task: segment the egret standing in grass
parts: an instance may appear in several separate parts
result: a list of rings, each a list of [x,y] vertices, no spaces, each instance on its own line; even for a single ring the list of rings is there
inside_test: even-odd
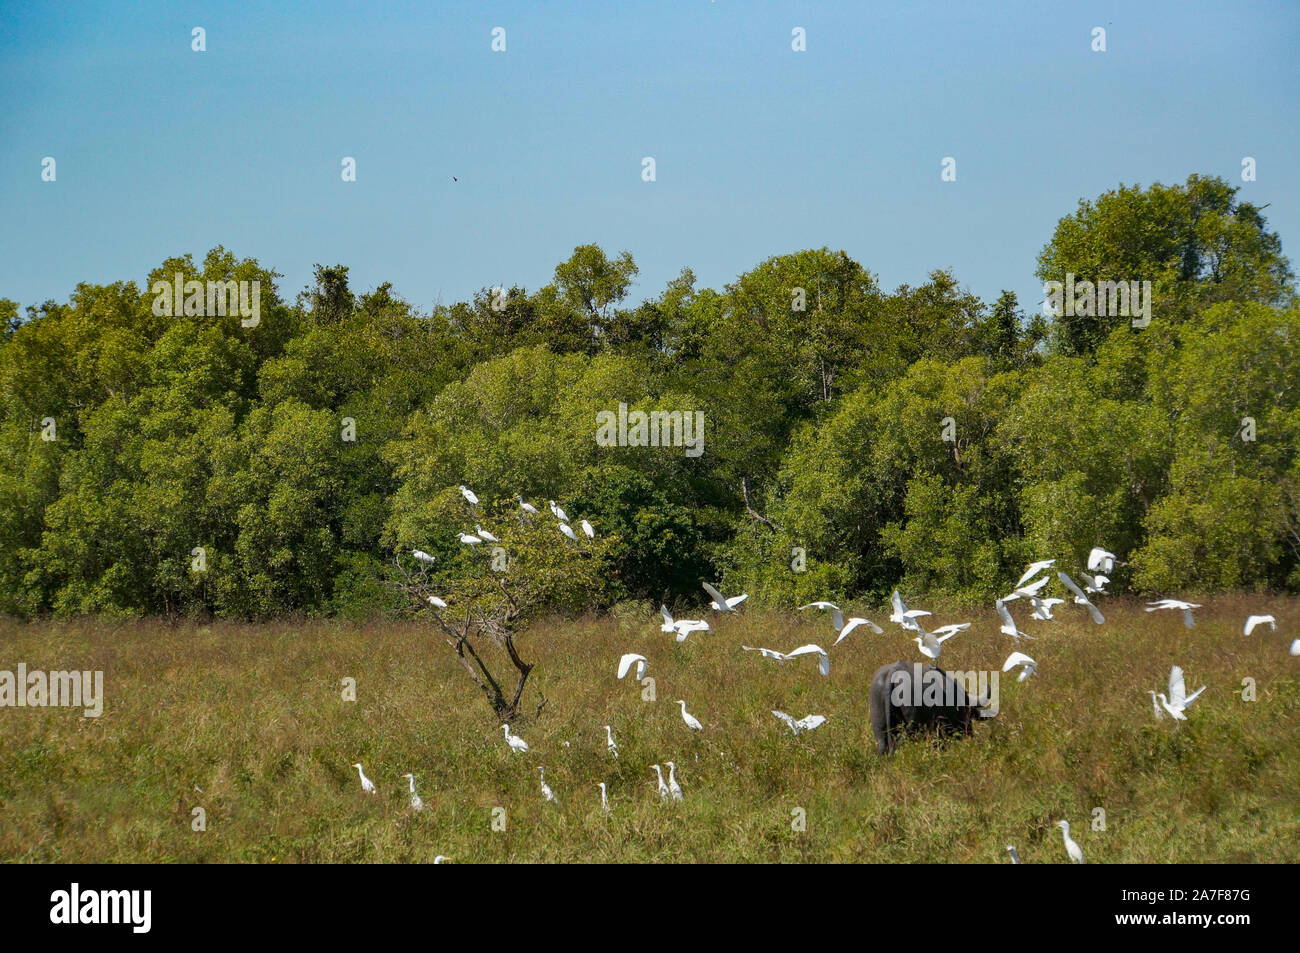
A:
[[[678,702],[681,707],[681,712],[683,720],[690,729],[696,731],[702,731],[703,726],[695,717],[687,712],[685,700],[678,699]]]
[[[424,810],[424,804],[415,789],[414,781],[414,777],[412,773],[406,773],[402,777],[408,779],[410,784],[411,806],[416,812]]]
[[[520,737],[516,735],[511,735],[508,724],[502,724],[501,726],[504,732],[505,738],[509,746],[513,751],[522,753],[528,751],[529,747],[525,741]]]
[[[545,801],[550,802],[555,802],[556,798],[552,790],[545,781],[544,776],[544,766],[539,765],[540,789]]]
[[[610,725],[604,725],[607,735],[607,750],[616,760],[618,757],[618,748],[612,736],[612,730]]]
[[[1011,857],[1011,862],[1014,864],[1019,864],[1020,862],[1014,845],[1007,845],[1006,849],[1009,853]]]
[[[670,793],[669,789],[664,780],[661,768],[659,764],[654,764],[650,767],[657,772],[658,783],[658,794],[661,801],[665,801],[669,799]]]
[[[372,794],[376,793],[376,789],[374,784],[364,773],[361,763],[354,763],[352,766],[358,770],[359,775],[362,788],[365,793]]]
[[[1068,855],[1073,862],[1077,864],[1081,864],[1085,863],[1083,853],[1078,844],[1069,835],[1070,826],[1067,820],[1062,819],[1055,823],[1062,831],[1064,843]]]
[[[601,806],[602,812],[608,814],[611,810],[607,800],[606,785],[603,781],[598,784],[601,797]]]
[[[666,762],[670,772],[668,782],[668,786],[671,798],[675,801],[679,802],[683,800],[683,790],[675,779],[675,764],[671,761]]]

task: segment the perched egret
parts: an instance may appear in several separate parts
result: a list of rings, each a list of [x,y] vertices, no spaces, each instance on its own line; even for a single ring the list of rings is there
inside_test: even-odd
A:
[[[569,525],[565,523],[561,523],[557,525],[559,530],[564,536],[575,542],[578,541],[577,536]]]
[[[1036,672],[1037,662],[1026,654],[1016,651],[1009,655],[1002,668],[1003,673],[1009,672],[1019,666],[1021,670],[1017,680],[1023,681]]]
[[[550,802],[555,802],[556,798],[552,790],[545,781],[544,776],[544,766],[539,765],[540,789],[545,801]]]
[[[1105,620],[1103,615],[1071,578],[1065,572],[1058,572],[1058,578],[1074,595],[1074,602],[1087,608],[1095,624],[1103,624]]]
[[[796,736],[804,732],[813,730],[826,722],[827,716],[811,714],[797,720],[783,711],[772,710],[772,714],[788,726]]]
[[[1073,862],[1077,864],[1085,863],[1082,851],[1078,844],[1070,837],[1069,832],[1070,826],[1067,820],[1061,819],[1055,825],[1062,829],[1064,844],[1068,855]]]
[[[520,753],[528,751],[529,747],[525,741],[520,737],[516,735],[511,735],[508,724],[503,724],[502,727],[507,742],[511,749]]]
[[[354,763],[353,765],[358,771],[362,788],[365,793],[372,794],[376,793],[376,788],[374,784],[365,774],[360,763]]]
[[[1250,615],[1245,622],[1243,631],[1243,635],[1250,635],[1256,626],[1263,624],[1268,624],[1272,630],[1276,630],[1276,622],[1274,616],[1270,615]]]
[[[596,534],[594,528],[590,522],[584,518],[580,522],[580,526],[584,533],[589,538],[594,539]]]
[[[1020,862],[1014,845],[1007,845],[1007,850],[1011,857],[1011,862],[1014,864],[1019,864]]]
[[[681,707],[682,718],[685,723],[691,730],[698,731],[702,731],[703,727],[701,723],[693,716],[687,712],[685,701],[679,699],[678,702]]]
[[[657,764],[652,764],[651,768],[656,771],[658,779],[658,794],[661,801],[665,801],[669,799],[670,795],[670,791],[663,777],[661,767]]]
[[[679,802],[683,800],[683,790],[675,779],[675,764],[671,761],[666,762],[670,772],[668,782],[668,786],[672,800]]]
[[[430,595],[428,598],[428,602],[437,608],[445,609],[448,605],[445,600],[437,596]]]
[[[846,624],[841,609],[836,605],[827,601],[817,601],[798,607],[797,611],[801,611],[811,608],[830,611],[831,624],[837,632],[842,630]]]
[[[477,535],[481,540],[489,542],[499,542],[499,538],[484,529],[479,525],[475,523],[475,530]]]
[[[903,602],[897,588],[891,595],[891,603],[893,610],[890,617],[890,621],[901,625],[905,628],[918,632],[922,631],[915,619],[921,616],[932,615],[928,610],[911,610]]]
[[[617,676],[620,680],[623,679],[630,669],[634,664],[636,669],[634,677],[638,682],[643,678],[648,662],[644,656],[633,653],[623,655],[620,659]]]
[[[529,515],[538,515],[539,513],[538,509],[531,504],[524,501],[521,495],[517,494],[516,498],[519,503],[522,510]]]
[[[412,556],[419,562],[430,565],[435,562],[435,557],[422,550],[412,550]]]
[[[477,506],[479,502],[479,500],[475,493],[465,486],[460,484],[459,489],[463,497],[472,505]]]
[[[424,803],[416,792],[414,782],[414,778],[413,774],[409,773],[402,776],[410,781],[411,807],[416,811],[422,811],[424,808]]]
[[[806,655],[816,655],[818,659],[818,670],[824,676],[828,676],[830,672],[830,661],[829,656],[825,649],[815,644],[806,644],[786,653],[786,659],[794,659]]]
[[[616,760],[618,757],[618,748],[612,736],[612,729],[610,725],[604,725],[607,735],[607,750]]]
[[[702,585],[712,600],[710,607],[717,611],[730,612],[735,611],[735,606],[748,599],[748,594],[728,598],[723,596],[715,587],[705,581]]]
[[[745,646],[743,643],[741,647],[743,651],[756,651],[760,653],[761,657],[774,659],[784,663],[788,657],[783,653],[766,648]]]
[[[608,814],[611,810],[607,800],[606,785],[603,781],[597,784],[600,790],[601,800],[601,808],[603,812]]]
[[[1191,629],[1194,625],[1192,610],[1201,607],[1200,604],[1195,604],[1179,600],[1169,599],[1164,599],[1154,603],[1149,603],[1145,611],[1150,612],[1166,609],[1181,610],[1186,628]]]
[[[1187,695],[1183,672],[1181,668],[1175,665],[1171,669],[1169,680],[1169,695],[1168,700],[1162,692],[1158,696],[1163,707],[1175,720],[1182,721],[1187,720],[1184,712],[1206,688],[1205,684],[1191,695]]]
[[[563,509],[557,506],[554,500],[548,500],[550,511],[560,522],[568,524],[569,520],[567,515]]]
[[[1035,576],[1038,572],[1047,570],[1052,568],[1057,560],[1050,559],[1033,562],[1018,581],[1013,588],[1018,589]]]
[[[1003,600],[996,600],[995,604],[998,613],[1002,621],[1002,625],[1000,629],[1001,633],[1011,636],[1018,644],[1021,638],[1027,638],[1032,640],[1035,638],[1018,629],[1009,611],[1006,607]]]
[[[472,534],[462,532],[457,534],[459,541],[467,545],[477,545],[482,543],[482,539]]]
[[[875,634],[883,634],[883,629],[873,622],[868,619],[861,617],[852,617],[847,620],[845,625],[840,629],[839,634],[833,645],[837,645],[847,637],[853,630],[862,625],[867,625]]]
[[[1090,552],[1087,563],[1087,568],[1093,572],[1111,573],[1117,557],[1113,553],[1095,546]]]

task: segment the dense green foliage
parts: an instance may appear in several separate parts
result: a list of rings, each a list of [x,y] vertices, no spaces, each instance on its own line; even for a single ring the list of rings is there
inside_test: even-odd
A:
[[[658,296],[634,306],[626,299],[637,270],[631,256],[582,245],[542,289],[483,289],[473,300],[421,313],[385,285],[358,297],[343,266],[317,267],[314,285],[289,304],[274,291],[275,274],[218,246],[198,265],[188,256],[164,262],[144,284],[79,285],[66,305],[48,301],[20,320],[15,303],[0,298],[0,611],[19,615],[158,612],[259,618],[290,610],[353,614],[398,606],[384,579],[416,547],[436,555],[442,577],[475,571],[454,534],[474,527],[455,487],[468,483],[483,500],[476,517],[490,529],[518,521],[517,493],[543,509],[551,498],[601,533],[573,608],[631,598],[696,597],[702,577],[773,600],[853,594],[877,599],[895,585],[974,598],[996,592],[1033,557],[1077,565],[1093,544],[1117,552],[1116,589],[1300,588],[1300,310],[1279,239],[1225,181],[1193,177],[1181,187],[1118,188],[1063,219],[1037,261],[1040,278],[1151,281],[1151,324],[1135,329],[1127,317],[1026,317],[1011,293],[986,305],[938,270],[923,285],[887,291],[845,253],[814,249],[768,259],[721,290],[699,289],[687,269]],[[236,316],[157,316],[151,286],[178,273],[196,281],[260,280],[261,322],[249,328]],[[679,447],[598,445],[596,415],[620,407],[705,414],[703,454]],[[569,545],[558,533],[522,535],[536,546]]]

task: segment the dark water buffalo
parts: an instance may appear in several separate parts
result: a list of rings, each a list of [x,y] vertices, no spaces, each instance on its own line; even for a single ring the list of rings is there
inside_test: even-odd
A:
[[[900,661],[880,667],[875,673],[871,682],[869,700],[870,718],[879,754],[892,753],[902,733],[913,729],[970,734],[973,718],[980,717],[987,700],[968,693],[961,681],[933,665],[912,664]]]

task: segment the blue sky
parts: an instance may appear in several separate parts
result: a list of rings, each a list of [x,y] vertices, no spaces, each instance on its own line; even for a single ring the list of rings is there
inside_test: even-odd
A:
[[[847,251],[891,289],[944,267],[986,301],[1010,287],[1029,308],[1042,299],[1033,261],[1060,217],[1117,183],[1183,182],[1191,172],[1224,175],[1265,211],[1290,256],[1299,237],[1300,5],[1278,2],[935,3],[623,2],[21,4],[0,0],[0,295],[28,304],[67,297],[78,281],[143,280],[166,257],[221,245],[283,273],[280,289],[290,300],[310,279],[313,262],[348,264],[357,292],[385,282],[422,310],[500,283],[539,287],[579,243],[632,252],[641,270],[632,298],[653,297],[686,265],[702,286],[718,287],[772,255],[823,245]],[[357,158],[357,183],[340,181],[341,157]],[[1258,161],[1258,182],[1241,183],[1241,158]],[[40,181],[42,157],[57,158],[57,182]],[[957,158],[957,182],[940,182],[944,156]],[[1090,50],[1094,26],[1107,28],[1107,53]],[[207,30],[207,52],[190,51],[190,30]],[[641,181],[643,156],[656,158],[657,182]],[[491,30],[505,27],[507,52],[491,52]],[[806,29],[807,52],[790,50],[795,26]]]

